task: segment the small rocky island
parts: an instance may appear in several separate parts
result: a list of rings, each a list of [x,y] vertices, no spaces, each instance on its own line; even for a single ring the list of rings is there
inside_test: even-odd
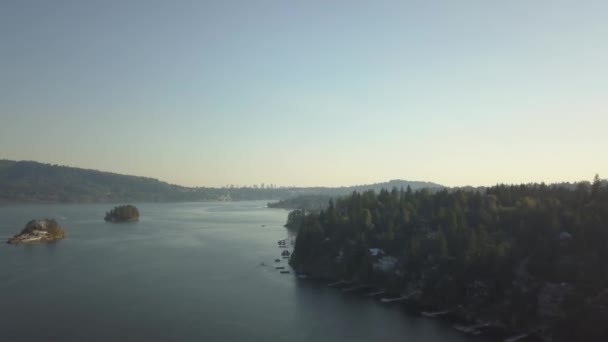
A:
[[[133,222],[138,221],[139,217],[139,211],[135,206],[131,205],[124,205],[122,206],[118,206],[106,213],[104,220],[107,222],[117,223],[124,222]]]
[[[39,242],[47,242],[57,240],[65,237],[64,231],[54,219],[44,219],[42,220],[33,220],[29,221],[21,232],[8,240],[7,243],[12,244]]]

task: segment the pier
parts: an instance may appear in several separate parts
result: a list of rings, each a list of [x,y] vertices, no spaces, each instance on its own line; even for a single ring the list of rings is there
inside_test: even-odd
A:
[[[387,298],[382,298],[379,300],[383,303],[390,303],[403,301],[409,299],[409,296],[399,296],[401,297]]]

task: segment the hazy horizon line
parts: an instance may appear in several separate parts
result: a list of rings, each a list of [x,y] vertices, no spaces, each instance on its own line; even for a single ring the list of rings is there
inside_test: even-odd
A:
[[[146,178],[156,180],[170,185],[188,188],[255,188],[255,186],[265,185],[267,187],[257,189],[297,188],[344,188],[360,186],[367,186],[398,181],[426,183],[431,183],[444,188],[471,188],[490,187],[500,185],[511,185],[515,186],[519,185],[542,184],[550,185],[555,184],[575,184],[583,182],[590,183],[590,180],[583,179],[577,180],[564,180],[555,182],[539,181],[515,182],[496,182],[492,184],[484,184],[474,185],[470,184],[460,185],[448,185],[431,180],[418,180],[403,178],[395,178],[368,183],[358,183],[335,185],[285,185],[268,182],[263,182],[248,184],[240,184],[237,182],[220,185],[187,185],[175,183],[164,180],[160,177],[156,176],[143,175],[124,173],[99,169],[85,166],[77,166],[32,160],[23,159],[17,160],[4,158],[0,158],[0,161],[25,162],[29,162],[52,166],[69,168],[107,173],[124,176]]]

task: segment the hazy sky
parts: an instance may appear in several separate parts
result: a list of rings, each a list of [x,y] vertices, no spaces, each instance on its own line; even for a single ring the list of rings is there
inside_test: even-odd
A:
[[[590,180],[596,172],[608,176],[608,1],[485,1],[337,1],[287,0],[265,1],[133,1],[51,1],[1,0],[0,5],[0,158],[38,161],[153,177],[183,185],[209,185],[268,183],[283,185],[342,185],[378,182],[396,178],[433,181],[449,185]]]

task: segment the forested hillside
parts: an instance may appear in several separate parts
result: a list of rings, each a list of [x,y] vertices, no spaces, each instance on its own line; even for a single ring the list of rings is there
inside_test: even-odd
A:
[[[173,185],[151,178],[122,175],[108,172],[47,164],[28,161],[17,161],[0,160],[0,203],[49,202],[124,202],[147,201],[197,201],[220,200],[237,200],[285,198],[293,195],[293,191],[289,189],[222,188],[191,188]]]
[[[536,331],[542,336],[565,341],[608,341],[608,331],[605,324],[608,320],[608,186],[596,177],[593,183],[580,183],[575,186],[548,186],[543,184],[511,186],[501,185],[488,188],[484,191],[444,190],[438,192],[403,190],[355,193],[331,202],[327,209],[318,213],[293,212],[290,216],[290,226],[299,231],[291,263],[298,272],[325,279],[345,279],[375,284],[409,296],[417,305],[438,309],[457,308],[461,318],[473,321],[480,320],[497,323],[515,331]]]
[[[127,176],[104,172],[24,161],[17,162],[11,161],[1,161],[0,166],[0,199],[7,202],[66,202],[81,201],[86,202],[145,199],[151,200],[160,199],[161,195],[170,197],[178,193],[178,188],[151,178]]]

